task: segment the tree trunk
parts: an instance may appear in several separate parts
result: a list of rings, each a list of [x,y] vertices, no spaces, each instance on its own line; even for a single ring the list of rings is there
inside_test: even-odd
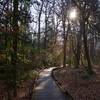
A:
[[[44,2],[44,0],[42,0],[42,4],[39,12],[38,23],[38,38],[37,36],[38,40],[38,48],[40,51],[40,42],[41,32],[40,27],[41,29],[41,18],[42,10]]]
[[[13,36],[13,49],[12,58],[13,72],[13,79],[14,83],[13,81],[14,94],[15,98],[17,95],[17,83],[16,82],[17,78],[16,74],[17,76],[17,65],[16,67],[17,61],[17,39],[18,29],[19,31],[18,26],[18,0],[14,0],[13,3],[13,34],[12,32]]]
[[[92,74],[93,73],[91,61],[90,59],[88,46],[87,41],[87,36],[85,32],[85,24],[86,20],[85,22],[84,17],[81,21],[80,26],[81,24],[80,28],[82,29],[80,29],[83,36],[83,40],[85,52],[85,54],[87,61],[88,64],[87,69],[88,74]]]
[[[79,68],[80,63],[80,59],[81,49],[81,35],[82,34],[78,33],[77,38],[77,46],[75,55],[76,57],[76,63],[75,61],[76,65],[75,63],[76,68]]]
[[[44,44],[44,49],[48,48],[47,47],[47,14],[45,14],[45,31]]]
[[[65,24],[65,20],[63,23],[63,33],[64,37],[63,44],[63,67],[66,67],[66,50],[67,42],[67,38],[70,27],[69,21],[68,23],[67,34],[65,31],[65,27],[66,29]]]
[[[63,45],[63,67],[66,67],[66,36],[64,32],[64,36]]]

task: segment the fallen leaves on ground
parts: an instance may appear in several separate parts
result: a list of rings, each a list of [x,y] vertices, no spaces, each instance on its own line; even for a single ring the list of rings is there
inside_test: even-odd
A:
[[[99,67],[94,69],[96,73],[96,74],[92,76],[88,76],[85,70],[81,69],[74,69],[60,68],[53,71],[53,74],[58,83],[61,87],[63,90],[63,91],[67,92],[72,96],[74,100],[100,100],[100,69]]]

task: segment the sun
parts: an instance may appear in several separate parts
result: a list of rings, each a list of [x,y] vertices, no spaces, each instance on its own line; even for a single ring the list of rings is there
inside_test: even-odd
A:
[[[71,20],[75,20],[77,17],[77,10],[74,8],[70,10],[69,13],[69,17]]]

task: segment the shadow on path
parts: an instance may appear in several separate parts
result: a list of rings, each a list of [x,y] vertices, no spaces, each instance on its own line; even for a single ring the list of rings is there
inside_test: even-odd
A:
[[[52,69],[55,69],[53,68],[48,68],[50,69],[45,69],[44,71],[40,73],[40,77],[37,82],[37,87],[35,89],[35,93],[34,100],[69,100],[59,89],[55,82],[52,78],[51,75]]]

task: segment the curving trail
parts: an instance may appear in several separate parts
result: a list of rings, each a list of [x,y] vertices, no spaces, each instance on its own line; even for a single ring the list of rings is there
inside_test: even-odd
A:
[[[40,77],[37,82],[37,87],[35,89],[35,98],[34,96],[35,99],[33,100],[70,100],[66,97],[65,96],[59,89],[55,82],[52,78],[51,76],[51,72],[53,68],[51,68],[43,70],[40,74]]]

